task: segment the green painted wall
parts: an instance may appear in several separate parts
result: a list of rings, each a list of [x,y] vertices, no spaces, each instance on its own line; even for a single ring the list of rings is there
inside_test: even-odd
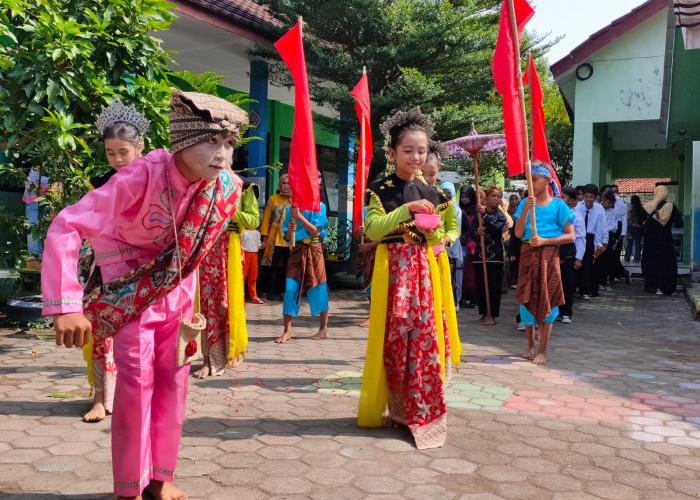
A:
[[[671,98],[668,133],[669,142],[685,141],[689,139],[694,140],[700,140],[700,80],[697,75],[700,67],[700,50],[685,50],[681,30],[677,28],[675,38]]]
[[[268,103],[268,124],[269,132],[268,151],[269,163],[275,163],[280,161],[280,140],[282,137],[291,138],[292,136],[294,121],[294,107],[277,101],[270,100]],[[339,146],[340,136],[336,132],[330,131],[314,122],[314,131],[316,144],[329,147],[338,148]],[[273,170],[268,177],[268,196],[275,193],[277,189],[279,173]]]
[[[673,158],[668,157],[663,150],[636,150],[634,151],[613,151],[612,158],[611,179],[628,178],[658,178],[669,177],[674,181],[678,180],[675,165]]]

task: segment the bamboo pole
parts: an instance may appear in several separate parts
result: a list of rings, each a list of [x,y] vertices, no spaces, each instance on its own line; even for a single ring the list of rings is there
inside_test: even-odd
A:
[[[300,36],[303,40],[303,18],[302,16],[298,16],[298,20]],[[290,240],[290,244],[293,249],[295,247],[296,239],[296,229],[294,230],[292,234]],[[292,196],[292,208],[294,208],[294,202],[295,198],[296,197]],[[293,216],[292,218],[295,225],[296,226],[297,221]],[[296,88],[295,91],[296,93]]]
[[[522,139],[525,153],[527,158],[524,168],[525,172],[528,192],[528,196],[534,196],[531,172],[530,171],[530,152],[528,134],[526,119],[527,114],[522,76],[522,71],[520,55],[520,41],[514,4],[514,0],[508,0],[509,10],[514,43],[517,79],[519,96],[521,105],[521,114],[524,124],[524,131]],[[530,211],[531,237],[537,236],[536,227],[535,209]]]
[[[361,115],[361,122],[360,139],[358,142],[360,149],[359,153],[361,170],[360,175],[360,183],[361,187],[360,192],[364,198],[365,184],[365,166],[366,154],[363,141],[365,134],[365,123],[364,108]],[[361,224],[364,229],[364,210],[361,210]],[[361,238],[360,244],[364,244],[365,239],[364,234]],[[363,78],[366,74],[366,66],[363,66]]]
[[[483,233],[483,222],[481,213],[477,211],[478,226],[481,230],[480,241],[484,279],[487,312],[487,316],[491,317],[491,312],[490,297],[488,279],[487,267],[485,251],[485,237]],[[473,160],[476,194],[476,196],[480,205],[482,201],[485,208],[486,200],[480,200],[479,193],[480,189],[479,185],[478,166],[477,160],[478,152],[476,152],[471,154]]]

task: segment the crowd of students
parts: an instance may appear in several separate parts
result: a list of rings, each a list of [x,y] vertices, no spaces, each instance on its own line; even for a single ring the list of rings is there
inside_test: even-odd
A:
[[[682,218],[674,204],[667,202],[668,190],[662,185],[656,187],[653,200],[643,206],[638,195],[631,196],[629,208],[622,199],[617,185],[605,185],[599,190],[593,183],[583,186],[563,186],[559,197],[573,211],[574,242],[559,245],[560,268],[565,302],[559,309],[559,321],[572,324],[574,297],[587,301],[599,296],[601,291],[610,291],[618,283],[631,283],[631,276],[622,263],[641,264],[646,291],[661,294],[673,294],[676,289],[677,272],[676,257],[671,235],[671,227],[682,227]],[[458,210],[461,254],[453,267],[454,298],[458,308],[478,308],[481,321],[488,325],[494,324],[500,313],[500,296],[509,289],[517,289],[522,240],[515,235],[515,221],[521,199],[518,193],[510,194],[506,203],[499,187],[492,186],[480,191],[478,195],[472,185],[461,186]],[[516,315],[517,329],[524,329],[520,315]],[[443,188],[454,190],[452,183],[444,183]],[[484,260],[480,239],[484,235]],[[482,230],[478,228],[477,217],[481,217]],[[491,314],[487,314],[487,292]],[[484,280],[484,268],[489,278]],[[646,258],[641,254],[644,245]]]

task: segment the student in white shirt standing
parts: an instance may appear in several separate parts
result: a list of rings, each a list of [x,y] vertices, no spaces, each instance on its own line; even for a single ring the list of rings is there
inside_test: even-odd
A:
[[[608,234],[604,232],[604,210],[602,206],[594,201],[598,191],[596,185],[590,184],[584,187],[584,200],[577,205],[574,211],[584,220],[584,226],[586,234],[586,247],[581,267],[578,272],[579,294],[583,300],[589,300],[593,297],[598,296],[598,274],[594,265],[595,258],[607,248]]]
[[[582,267],[582,263],[586,247],[586,232],[583,218],[575,211],[577,191],[569,185],[562,188],[562,199],[574,212],[575,217],[574,226],[575,241],[571,243],[559,246],[560,266],[565,303],[559,307],[561,322],[567,324],[572,322],[572,309],[576,287],[576,271]]]

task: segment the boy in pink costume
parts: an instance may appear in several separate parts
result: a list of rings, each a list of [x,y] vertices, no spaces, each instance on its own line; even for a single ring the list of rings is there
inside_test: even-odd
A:
[[[185,500],[187,495],[172,485],[184,415],[189,365],[177,368],[176,353],[181,306],[183,319],[192,318],[196,283],[194,271],[234,213],[241,194],[242,181],[229,171],[234,148],[248,114],[229,102],[209,95],[174,90],[170,110],[170,136],[173,153],[157,149],[120,170],[104,186],[85,195],[78,203],[63,210],[52,223],[47,236],[42,277],[44,304],[43,315],[54,316],[57,345],[83,346],[92,334],[114,335],[114,354],[119,373],[116,386],[114,418],[112,422],[112,452],[115,494],[120,498],[140,499],[144,488],[159,500]],[[91,241],[104,285],[84,294],[75,273],[82,241],[87,238]],[[176,253],[174,240],[176,231],[179,246]],[[178,268],[182,268],[182,281],[178,276]]]

